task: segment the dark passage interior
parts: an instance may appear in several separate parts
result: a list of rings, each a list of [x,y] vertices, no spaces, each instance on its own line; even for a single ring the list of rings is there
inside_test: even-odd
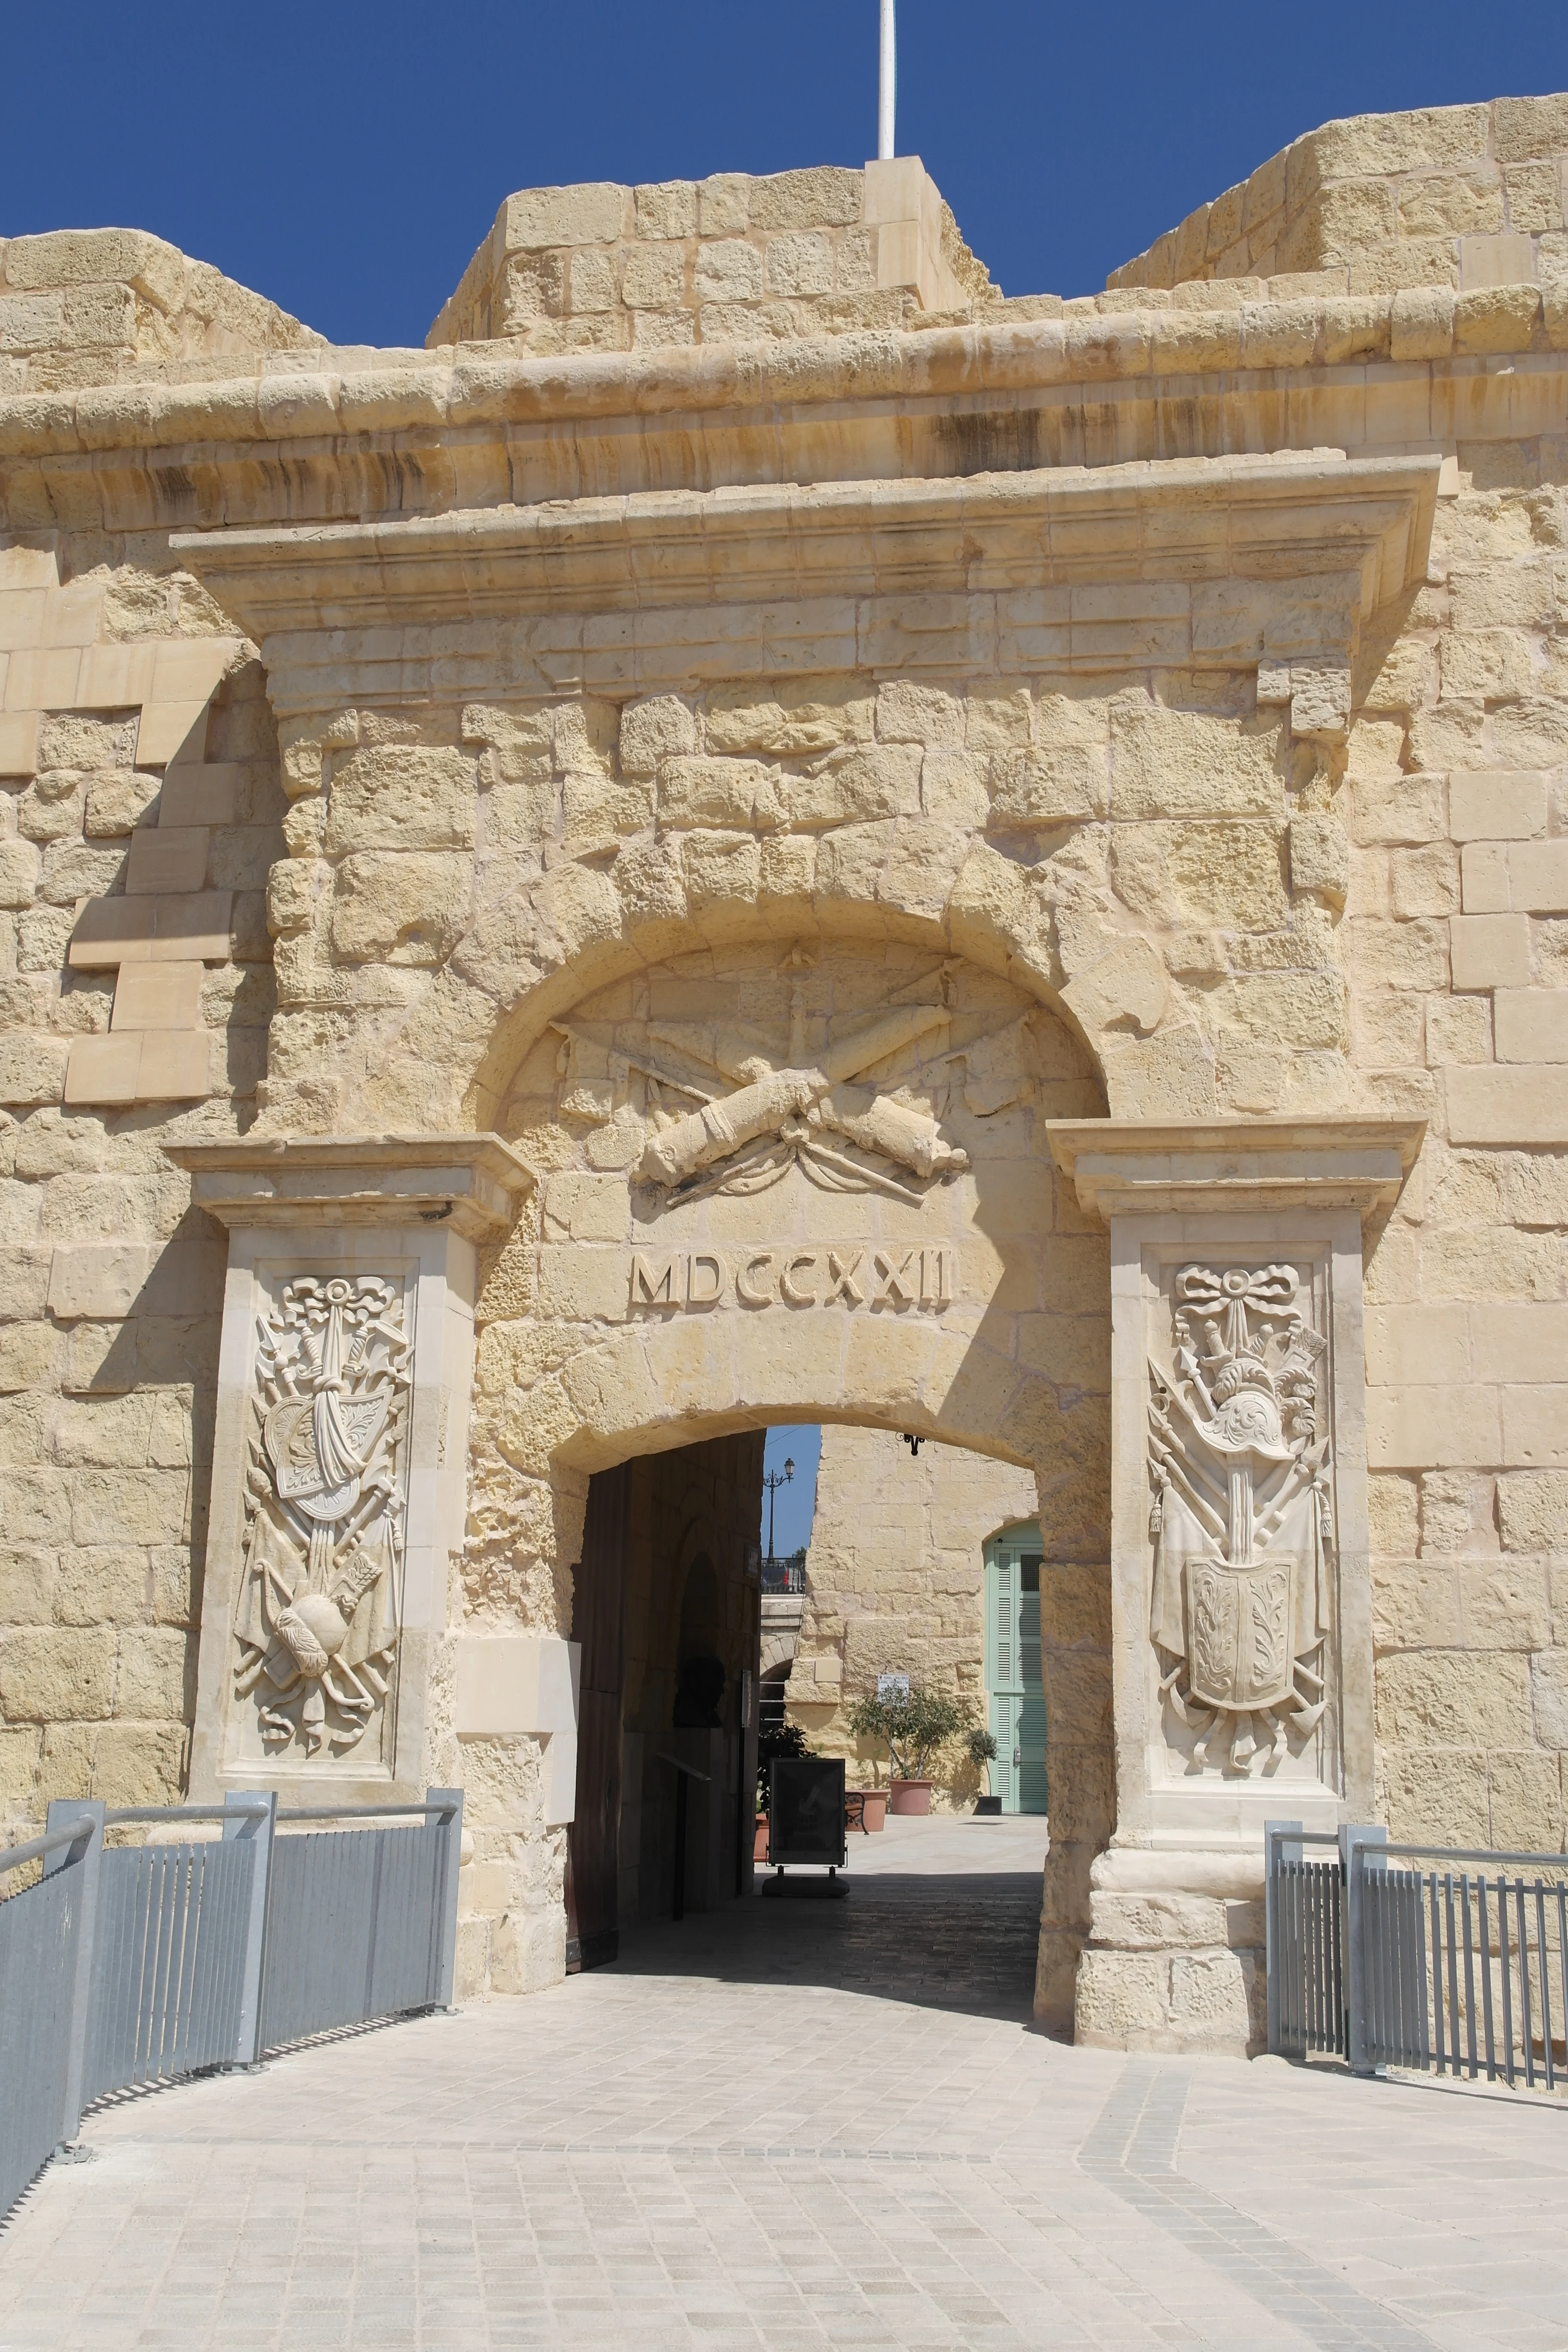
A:
[[[760,1630],[760,1553],[757,1538],[764,1433],[758,1430],[638,1458],[592,1477],[574,1591],[573,1636],[582,1646],[576,1813],[567,1841],[568,1971],[614,1960],[622,1931],[671,1914],[675,1895],[679,1782],[686,1778],[683,1895],[687,1912],[706,1913],[750,1890]]]
[[[770,1874],[752,1864],[761,1624],[759,1519],[764,1434],[759,1430],[636,1459],[591,1479],[573,1618],[582,1659],[576,1810],[568,1835],[568,1971],[614,1966],[621,1973],[834,1985],[886,1998],[1024,2021],[1032,2011],[1046,1824],[1023,1816],[891,1822],[879,1836],[852,1835],[843,1900],[814,1900],[795,1878],[779,1900],[757,1899]],[[679,1851],[684,1917],[674,1919]]]

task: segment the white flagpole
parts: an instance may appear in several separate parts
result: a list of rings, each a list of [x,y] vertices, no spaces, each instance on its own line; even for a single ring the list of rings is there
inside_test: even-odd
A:
[[[895,0],[880,0],[879,106],[879,160],[891,160],[896,154],[895,118],[896,114],[896,30]]]

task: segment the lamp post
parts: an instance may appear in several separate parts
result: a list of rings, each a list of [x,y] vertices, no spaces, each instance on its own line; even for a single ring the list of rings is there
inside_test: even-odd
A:
[[[764,1473],[763,1485],[769,1495],[770,1504],[770,1521],[768,1563],[770,1567],[774,1566],[774,1517],[777,1489],[793,1480],[795,1465],[792,1458],[786,1457],[783,1471]]]
[[[895,0],[880,0],[879,119],[879,160],[890,160],[896,155],[896,28]]]

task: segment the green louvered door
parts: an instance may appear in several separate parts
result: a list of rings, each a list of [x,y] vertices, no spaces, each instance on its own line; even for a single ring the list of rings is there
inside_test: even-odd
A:
[[[985,1574],[985,1666],[989,1727],[997,1741],[998,1754],[990,1769],[990,1790],[1001,1797],[1003,1812],[1046,1813],[1046,1717],[1040,1663],[1040,1591],[1041,1549],[1037,1525],[1029,1522],[1009,1529],[987,1545]]]

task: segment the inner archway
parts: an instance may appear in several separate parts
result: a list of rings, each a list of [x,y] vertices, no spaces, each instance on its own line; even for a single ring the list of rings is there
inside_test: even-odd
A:
[[[766,1801],[757,1777],[762,1623],[763,1431],[755,1428],[642,1452],[589,1479],[583,1558],[574,1573],[574,1636],[584,1640],[584,1679],[605,1681],[594,1631],[614,1619],[621,1661],[613,1738],[584,1744],[571,1843],[569,1964],[864,1984],[867,1990],[1006,2016],[1036,2008],[1040,1923],[1052,1924],[1049,1893],[1042,1898],[1047,1827],[1043,1818],[984,1816],[974,1804],[984,1780],[963,1736],[986,1717],[972,1689],[984,1636],[987,1516],[953,1512],[958,1450],[943,1447],[949,1514],[939,1549],[924,1535],[910,1544],[901,1594],[866,1593],[841,1700],[876,1687],[877,1630],[928,1690],[959,1698],[963,1723],[930,1762],[937,1786],[931,1815],[850,1839],[851,1922],[806,1928],[772,1905],[752,1909],[753,1814]],[[824,1445],[857,1448],[864,1471],[859,1526],[893,1517],[929,1473],[885,1425],[829,1423]],[[807,1552],[843,1563],[857,1547],[830,1489],[831,1525],[816,1527]],[[1030,1474],[995,1457],[967,1456],[975,1493],[1026,1486]],[[850,1786],[887,1793],[891,1759],[860,1741],[848,1759]],[[593,1849],[609,1829],[613,1877],[592,1912]],[[843,1753],[834,1724],[819,1721],[806,1738],[812,1753]],[[922,1609],[939,1633],[936,1643],[910,1648],[911,1621]],[[829,1643],[816,1645],[816,1716],[827,1688]],[[685,1668],[694,1656],[717,1668],[713,1687],[700,1690]],[[823,1567],[824,1602],[837,1603],[830,1565]],[[1052,1660],[1058,1686],[1073,1668],[1066,1655]],[[605,1551],[605,1528],[619,1529],[617,1554]],[[673,1917],[687,1923],[674,1943],[663,1931]],[[1038,1653],[1031,1668],[1044,1702]]]

